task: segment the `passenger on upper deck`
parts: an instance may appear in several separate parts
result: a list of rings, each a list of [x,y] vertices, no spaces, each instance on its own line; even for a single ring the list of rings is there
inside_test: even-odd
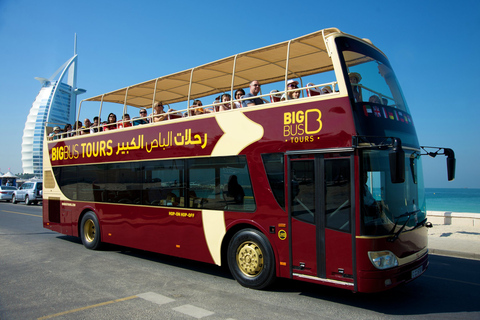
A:
[[[89,119],[87,118],[85,118],[84,121],[84,126],[83,124],[81,133],[82,135],[84,134],[88,134],[90,133],[90,129],[91,123]]]
[[[145,108],[141,108],[139,112],[139,117],[135,117],[133,123],[134,127],[135,126],[143,124],[147,124],[149,123],[149,119],[144,117],[148,116],[147,115],[147,112]],[[144,119],[139,119],[139,118],[143,118]]]
[[[242,101],[242,106],[245,107],[259,105],[264,103],[266,101],[262,99],[257,97],[256,97],[260,91],[260,86],[261,86],[257,80],[255,80],[250,83],[250,92],[245,95],[244,98],[251,98],[246,100]]]
[[[202,104],[201,100],[196,99],[198,100],[194,100],[194,101],[190,107],[190,116],[198,115],[200,114],[204,114],[205,112],[203,108],[196,108],[204,105]],[[184,116],[187,116],[187,113],[185,113]]]
[[[232,107],[230,102],[231,100],[231,95],[227,93],[226,93],[221,96],[221,102],[227,102],[219,106],[219,111],[223,111],[230,110]]]
[[[74,136],[78,134],[79,135],[82,133],[76,130],[81,130],[82,126],[82,122],[80,121],[76,121],[74,124],[73,130],[71,132],[71,136]]]
[[[300,91],[291,91],[287,92],[287,95],[283,94],[280,100],[283,101],[285,100],[298,99],[300,95]],[[287,81],[287,88],[288,90],[297,89],[298,87],[298,81],[296,81],[292,79],[291,79]]]
[[[245,94],[245,91],[242,89],[237,89],[235,93],[235,100],[241,99]],[[242,107],[242,103],[239,101],[235,101],[234,104],[235,104],[235,108],[240,108]]]
[[[129,114],[124,114],[122,118],[123,119],[119,121],[117,125],[118,128],[128,127],[132,126],[132,123],[130,122],[130,118]]]
[[[369,102],[378,104],[382,104],[382,103],[378,95],[372,95],[371,97],[370,95]]]
[[[159,122],[164,120],[167,119],[167,115],[165,114],[164,109],[162,102],[157,102],[154,104],[153,111],[153,112],[151,116],[153,116],[152,120],[154,121],[152,122]]]
[[[351,72],[353,73],[349,73],[349,78],[351,85],[352,83],[352,88],[354,96],[356,102],[361,102],[363,101],[362,94],[362,88],[359,86],[358,85],[362,78],[360,74],[356,72]]]
[[[321,91],[323,95],[324,94],[332,93],[332,90],[330,86],[329,85],[327,86],[322,87]]]
[[[100,117],[96,116],[93,118],[93,122],[90,127],[90,133],[95,133],[99,131],[98,124],[99,126],[99,118]]]
[[[69,137],[73,136],[71,134],[72,128],[71,124],[66,124],[64,129],[63,131],[64,133],[62,134],[62,138]]]
[[[59,127],[57,125],[56,128],[55,126],[53,130],[49,135],[49,140],[56,140],[61,138],[61,136],[59,135],[61,131]]]
[[[103,129],[105,131],[117,129],[117,119],[115,114],[114,113],[110,113],[108,116],[108,119],[106,125]]]

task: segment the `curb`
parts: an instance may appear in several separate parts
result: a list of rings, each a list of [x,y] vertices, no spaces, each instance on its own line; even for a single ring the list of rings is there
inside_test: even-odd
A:
[[[428,250],[429,254],[445,256],[453,257],[458,258],[463,258],[476,260],[480,260],[480,253],[462,252],[459,251],[447,250],[430,248]]]

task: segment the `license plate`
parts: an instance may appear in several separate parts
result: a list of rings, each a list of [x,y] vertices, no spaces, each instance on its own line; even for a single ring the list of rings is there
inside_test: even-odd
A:
[[[411,276],[412,279],[417,277],[421,275],[423,270],[423,266],[421,266],[417,268],[413,270],[412,269]]]

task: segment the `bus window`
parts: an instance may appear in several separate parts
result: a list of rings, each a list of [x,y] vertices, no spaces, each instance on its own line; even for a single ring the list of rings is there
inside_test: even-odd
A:
[[[284,166],[284,157],[282,153],[277,153],[273,154],[263,154],[262,158],[269,183],[271,189],[276,200],[281,207],[285,210],[285,203]]]
[[[202,158],[189,160],[189,168],[188,172],[189,180],[188,190],[190,198],[189,203],[189,207],[198,208],[230,210],[254,211],[255,207],[255,202],[253,194],[245,155],[235,157]]]
[[[149,205],[174,206],[183,206],[184,201],[183,186],[183,178],[184,166],[183,161],[169,160],[164,160],[164,161],[149,163],[145,165],[143,172],[144,176],[143,189],[143,203]]]
[[[315,223],[315,185],[314,162],[310,160],[299,160],[292,162],[291,167],[292,186],[291,193],[292,205],[291,203],[292,216],[304,222]]]
[[[351,191],[350,166],[350,161],[347,159],[337,159],[333,160],[325,160],[325,168],[326,202],[325,200],[326,227],[328,228],[346,232],[350,232],[351,227],[350,220],[350,216],[351,202],[350,197]]]

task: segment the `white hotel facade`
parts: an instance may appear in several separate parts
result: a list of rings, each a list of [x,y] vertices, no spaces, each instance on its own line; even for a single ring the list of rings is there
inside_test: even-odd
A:
[[[77,56],[76,52],[73,57],[66,62],[50,79],[40,78],[34,78],[41,82],[42,86],[31,108],[24,127],[22,142],[22,165],[24,173],[33,173],[39,178],[43,177],[42,164],[43,143],[45,123],[54,124],[63,129],[66,123],[74,124],[76,113],[76,96],[86,91],[76,87]]]

